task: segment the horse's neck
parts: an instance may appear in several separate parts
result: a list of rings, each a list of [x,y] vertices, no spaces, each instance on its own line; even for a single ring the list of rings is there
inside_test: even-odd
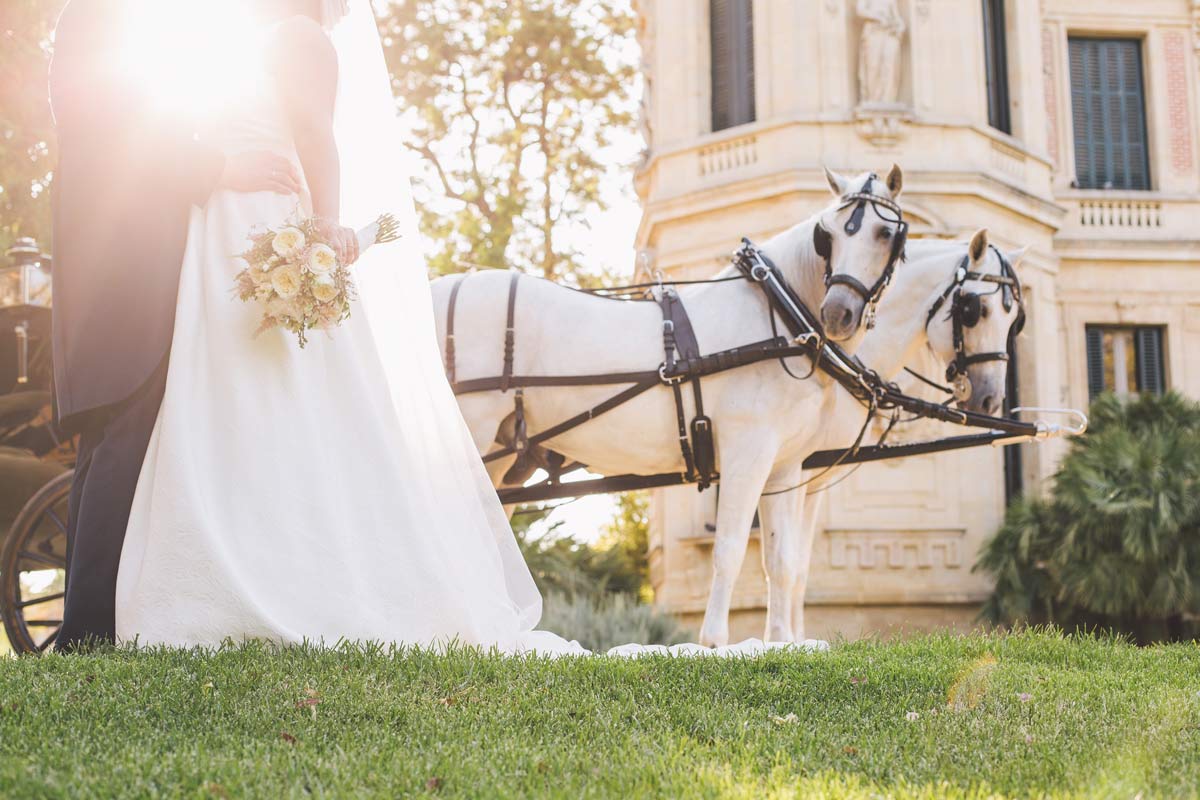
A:
[[[921,348],[926,347],[928,342],[925,324],[929,310],[953,272],[952,260],[940,255],[924,259],[913,259],[897,271],[896,279],[884,295],[880,303],[875,327],[865,335],[856,353],[862,362],[888,380],[895,378],[906,365],[916,360]]]
[[[761,248],[779,269],[787,282],[797,293],[803,302],[814,314],[818,313],[825,296],[824,275],[825,262],[816,252],[813,242],[813,230],[818,219],[814,217],[772,238]]]

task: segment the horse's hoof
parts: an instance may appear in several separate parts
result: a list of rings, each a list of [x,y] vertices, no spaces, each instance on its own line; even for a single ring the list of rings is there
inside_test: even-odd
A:
[[[767,630],[765,636],[765,641],[770,642],[782,642],[786,643],[796,641],[791,631],[784,628],[773,627]]]
[[[728,630],[710,630],[706,628],[702,628],[699,638],[699,643],[706,647],[722,647],[728,644]]]

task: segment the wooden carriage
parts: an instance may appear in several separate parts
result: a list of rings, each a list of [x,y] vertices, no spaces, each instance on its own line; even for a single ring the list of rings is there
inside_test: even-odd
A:
[[[65,580],[68,504],[75,453],[74,443],[57,432],[51,412],[50,260],[32,239],[19,239],[0,264],[0,613],[10,645],[20,652],[44,651],[53,645],[61,625]]]

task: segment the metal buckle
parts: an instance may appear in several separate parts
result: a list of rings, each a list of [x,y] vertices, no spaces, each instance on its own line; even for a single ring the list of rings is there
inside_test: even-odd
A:
[[[802,346],[808,345],[814,342],[819,346],[821,342],[819,334],[810,331],[806,333],[802,333],[793,338],[793,342]]]
[[[671,386],[682,383],[684,379],[684,375],[677,375],[672,377],[667,375],[667,366],[665,363],[661,365],[658,371],[660,379],[665,385]]]
[[[967,402],[970,398],[973,392],[973,387],[966,372],[961,372],[956,375],[953,380],[952,385],[954,392],[954,399],[958,402]]]
[[[754,262],[750,270],[752,279],[758,282],[764,282],[770,277],[770,269],[765,263],[757,250],[753,250],[750,255]]]

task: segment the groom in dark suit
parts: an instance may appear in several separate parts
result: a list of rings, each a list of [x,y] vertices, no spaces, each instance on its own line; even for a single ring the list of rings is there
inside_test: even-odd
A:
[[[161,402],[172,336],[178,284],[192,205],[203,205],[214,190],[297,192],[299,180],[289,160],[271,153],[249,153],[228,157],[196,135],[196,125],[159,107],[122,65],[130,14],[138,14],[137,4],[112,0],[72,0],[59,19],[49,82],[60,155],[53,182],[53,335],[56,409],[62,428],[81,437],[70,507],[65,610],[56,648],[69,651],[85,640],[112,640],[115,628],[114,603],[117,568],[136,483]],[[180,2],[161,34],[166,45],[186,34],[191,15],[209,13],[209,2]],[[189,47],[158,49],[186,59]],[[207,52],[220,59],[220,42],[213,42]]]

